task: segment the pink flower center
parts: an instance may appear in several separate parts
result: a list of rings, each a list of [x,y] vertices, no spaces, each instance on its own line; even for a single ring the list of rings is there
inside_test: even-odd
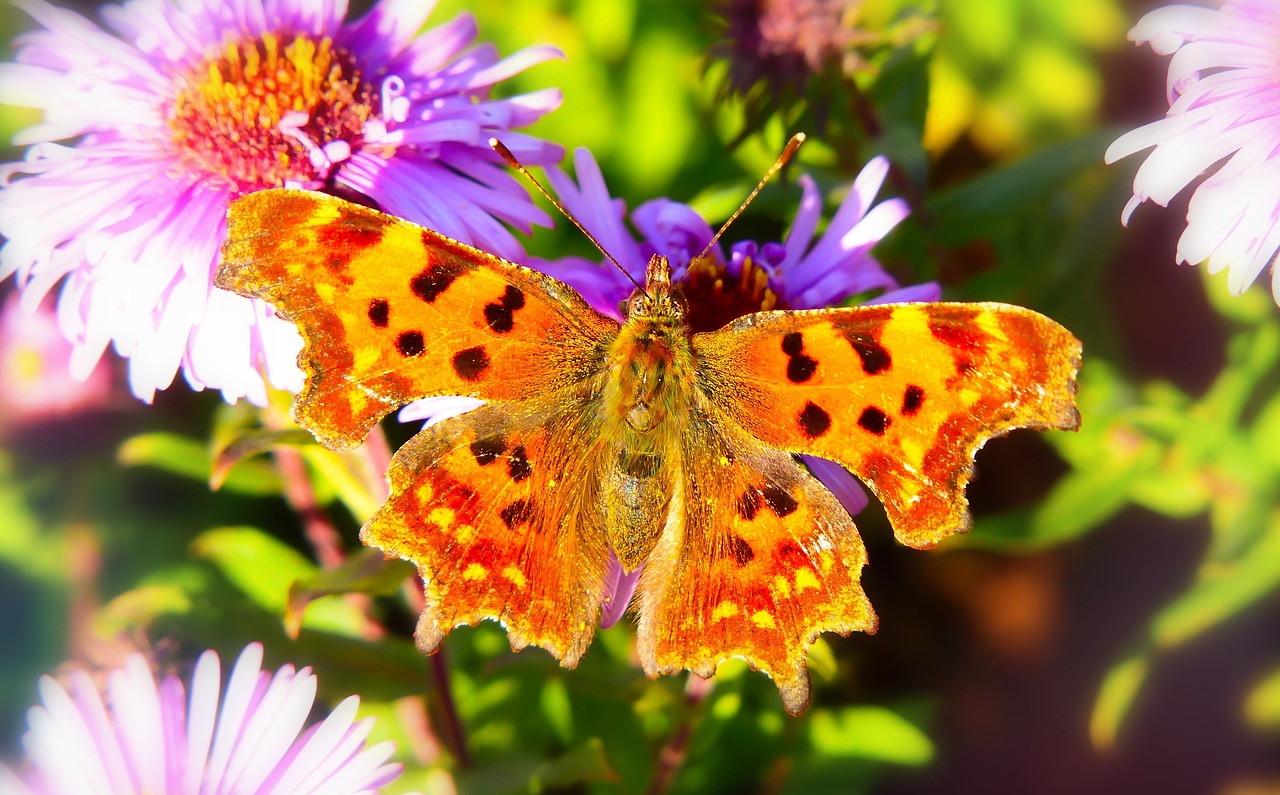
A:
[[[756,265],[751,258],[743,259],[741,272],[735,276],[729,275],[725,264],[712,255],[696,258],[691,262],[680,286],[689,304],[688,323],[694,332],[717,330],[729,322],[747,314],[775,309],[786,309],[778,294],[771,289],[767,272]]]
[[[176,79],[177,92],[170,114],[170,125],[180,158],[192,168],[230,180],[240,191],[295,184],[324,183],[332,165],[345,159],[361,144],[366,121],[377,113],[377,94],[356,68],[354,59],[326,37],[318,40],[300,34],[287,44],[270,32],[256,41],[228,43],[222,52],[190,68]]]

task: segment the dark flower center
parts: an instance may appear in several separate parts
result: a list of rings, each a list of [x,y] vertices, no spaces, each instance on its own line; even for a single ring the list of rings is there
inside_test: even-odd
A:
[[[352,57],[325,37],[318,40],[301,34],[285,45],[279,36],[268,33],[256,41],[229,43],[223,52],[190,68],[175,80],[177,91],[170,114],[171,130],[180,156],[190,167],[226,178],[243,191],[292,183],[324,182],[329,177],[329,166],[344,159],[359,146],[365,122],[377,112],[378,97],[369,82],[363,79]]]
[[[688,322],[693,332],[713,331],[742,316],[761,311],[788,308],[769,285],[769,275],[750,256],[742,258],[740,271],[736,274],[729,274],[726,264],[711,255],[696,258],[691,262],[680,285],[689,304]]]

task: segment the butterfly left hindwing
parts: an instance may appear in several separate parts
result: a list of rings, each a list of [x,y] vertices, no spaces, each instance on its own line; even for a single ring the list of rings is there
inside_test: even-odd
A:
[[[393,494],[362,530],[362,541],[417,564],[424,581],[426,604],[416,633],[420,648],[433,653],[453,627],[494,618],[506,626],[514,649],[533,644],[547,649],[572,668],[589,645],[599,618],[608,553],[592,473],[597,464],[584,441],[599,433],[591,425],[590,396],[563,395],[541,407],[493,402],[425,429],[398,451],[389,472]]]

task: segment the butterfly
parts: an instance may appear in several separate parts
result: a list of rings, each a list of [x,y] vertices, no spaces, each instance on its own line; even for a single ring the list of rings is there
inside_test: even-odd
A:
[[[269,189],[234,201],[216,285],[269,303],[302,332],[305,385],[292,408],[297,422],[334,450],[357,446],[384,415],[413,400],[440,395],[471,395],[485,404],[422,430],[396,453],[388,471],[391,495],[362,530],[362,541],[418,566],[427,598],[415,635],[422,651],[435,652],[453,627],[493,619],[505,625],[513,649],[539,645],[572,669],[587,650],[599,620],[612,555],[627,572],[642,569],[633,601],[640,663],[650,677],[687,670],[708,678],[726,658],[739,657],[774,679],[786,710],[797,715],[810,701],[806,649],[822,633],[874,632],[878,621],[859,580],[866,553],[852,519],[830,491],[796,459],[802,453],[836,461],[861,478],[879,498],[900,542],[923,549],[970,525],[965,494],[977,449],[989,438],[1019,427],[1075,429],[1080,419],[1073,401],[1081,344],[1057,322],[1022,307],[993,303],[898,304],[749,314],[715,331],[692,334],[685,321],[689,308],[664,256],[653,256],[643,285],[625,303],[622,323],[598,312],[571,288],[544,273],[525,268],[398,218],[321,193]]]

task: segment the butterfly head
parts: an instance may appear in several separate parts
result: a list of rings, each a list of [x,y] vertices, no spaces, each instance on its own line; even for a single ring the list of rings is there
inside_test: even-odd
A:
[[[650,260],[646,270],[645,289],[636,289],[620,308],[627,320],[672,327],[683,325],[688,313],[688,303],[680,287],[672,284],[669,263],[665,256],[654,254]]]

